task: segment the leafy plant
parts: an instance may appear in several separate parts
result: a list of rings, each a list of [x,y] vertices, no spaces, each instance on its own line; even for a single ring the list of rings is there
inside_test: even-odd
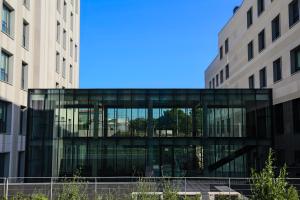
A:
[[[260,172],[255,172],[257,171],[252,170],[252,182],[251,186],[252,194],[251,200],[299,200],[298,193],[296,189],[292,186],[289,186],[287,181],[286,180],[287,174],[286,170],[286,166],[285,166],[281,169],[279,174],[276,178],[275,173],[273,169],[274,158],[273,157],[274,152],[270,149],[268,157],[265,164],[266,165],[264,169]]]
[[[86,192],[86,188],[84,183],[79,180],[78,178],[74,177],[72,181],[65,184],[64,184],[61,192],[58,197],[58,200],[88,200],[88,196]]]
[[[34,193],[31,197],[31,200],[48,200],[48,197],[43,194],[39,193],[35,194]]]

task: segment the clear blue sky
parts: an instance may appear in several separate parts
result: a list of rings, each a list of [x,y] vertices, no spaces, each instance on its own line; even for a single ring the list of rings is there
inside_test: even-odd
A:
[[[217,54],[217,34],[232,15],[233,6],[240,5],[241,0],[81,0],[81,45],[80,88],[199,88],[204,87],[204,70]]]

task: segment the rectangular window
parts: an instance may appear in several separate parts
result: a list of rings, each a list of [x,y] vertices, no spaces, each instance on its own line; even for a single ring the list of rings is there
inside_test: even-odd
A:
[[[281,34],[280,21],[280,15],[276,16],[272,21],[272,41],[274,41],[279,38]]]
[[[289,26],[291,27],[299,21],[299,0],[293,0],[289,5]]]
[[[57,81],[55,84],[55,88],[59,88],[59,83]]]
[[[220,72],[220,84],[222,84],[224,80],[224,74],[222,69]]]
[[[23,4],[28,10],[30,7],[30,0],[23,0]]]
[[[216,87],[220,86],[219,85],[219,75],[217,73],[216,78]]]
[[[260,52],[264,50],[265,48],[265,30],[262,30],[258,35],[258,51]]]
[[[7,131],[7,117],[8,103],[4,102],[5,101],[0,101],[0,134],[2,133],[6,133]]]
[[[24,62],[22,62],[21,77],[21,89],[26,90],[27,90],[28,86],[28,64]]]
[[[209,87],[211,90],[212,83],[211,85],[211,81],[209,81]]]
[[[65,28],[63,31],[63,48],[66,49],[66,41],[67,39],[66,38],[67,36]]]
[[[264,69],[261,69],[259,73],[260,77],[260,88],[263,88],[267,86],[267,82],[266,71],[266,67],[262,68]]]
[[[63,10],[63,17],[64,21],[66,21],[67,15],[67,5],[66,1],[64,1]]]
[[[18,177],[24,177],[24,172],[25,168],[24,170],[25,164],[25,153],[24,151],[20,151],[18,154]]]
[[[275,124],[274,122],[275,127],[275,131],[276,135],[280,135],[284,134],[284,123],[283,108],[283,104],[278,104],[274,106],[274,116]]]
[[[73,41],[74,40],[70,39],[70,56],[73,57]]]
[[[254,89],[255,87],[255,80],[254,75],[253,75],[249,77],[249,87],[250,89]]]
[[[223,46],[221,46],[219,50],[220,57],[220,61],[223,57]]]
[[[27,49],[29,48],[29,23],[27,21],[23,20],[23,25],[22,40],[22,46]]]
[[[294,133],[296,134],[300,134],[300,99],[297,99],[293,100],[293,117],[294,129]]]
[[[225,53],[226,55],[229,51],[229,41],[228,37],[225,41]]]
[[[9,167],[10,157],[10,153],[0,153],[0,164],[1,162],[0,169],[0,177],[8,177],[9,175]]]
[[[278,59],[273,62],[273,81],[276,82],[281,80],[282,78],[282,69],[281,62],[281,58]]]
[[[265,7],[264,2],[264,0],[257,0],[257,11],[259,17],[264,11]]]
[[[2,15],[2,32],[7,33],[5,34],[11,35],[11,28],[12,22],[11,24],[12,14],[12,10],[5,4],[3,4]]]
[[[8,82],[9,80],[9,76],[10,68],[9,70],[10,62],[10,55],[3,51],[1,51],[0,66],[0,79],[1,81]]]
[[[78,59],[78,47],[79,46],[75,45],[75,60],[77,63]]]
[[[291,74],[293,74],[299,71],[300,69],[300,45],[294,49],[290,52],[291,62]]]
[[[247,12],[247,28],[249,28],[252,24],[253,23],[253,19],[252,6]]]
[[[56,52],[56,72],[59,73],[60,69],[60,53],[58,52]]]
[[[225,73],[226,81],[229,77],[229,71],[230,73],[229,69],[229,65],[230,64],[226,65],[225,69]]]
[[[60,35],[61,29],[61,25],[59,21],[57,21],[56,34],[56,40],[59,44],[60,40]]]
[[[74,21],[73,17],[74,19],[73,13],[71,11],[70,18],[70,29],[73,30],[73,25]]]
[[[248,61],[252,60],[254,56],[253,47],[253,41],[252,41],[248,43]]]
[[[72,83],[73,81],[73,67],[74,66],[70,65],[69,78],[69,82]]]
[[[213,77],[212,81],[212,85],[214,89],[215,87],[215,79]]]
[[[66,60],[67,59],[63,58],[63,62],[62,71],[62,77],[65,78],[66,72]]]
[[[20,109],[20,124],[19,135],[25,135],[26,129],[26,116],[27,110],[25,106],[21,106]]]

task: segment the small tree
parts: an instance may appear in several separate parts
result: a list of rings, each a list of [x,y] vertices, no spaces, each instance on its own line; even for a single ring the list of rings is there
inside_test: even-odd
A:
[[[257,172],[254,170],[252,170],[252,176],[251,174],[252,180],[251,188],[252,192],[252,196],[251,199],[254,200],[299,200],[298,193],[296,189],[292,186],[289,186],[289,185],[286,179],[287,175],[286,169],[286,165],[281,169],[278,177],[275,176],[275,173],[273,169],[274,158],[273,157],[273,152],[270,148],[269,153],[267,161],[266,159],[265,167],[261,172]]]

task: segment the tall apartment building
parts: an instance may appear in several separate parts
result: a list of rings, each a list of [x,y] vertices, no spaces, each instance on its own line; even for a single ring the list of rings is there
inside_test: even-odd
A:
[[[281,163],[286,162],[288,165],[293,176],[300,175],[297,169],[300,165],[300,67],[300,25],[299,21],[300,9],[300,0],[244,0],[240,6],[234,9],[234,15],[219,33],[219,54],[205,71],[205,82],[206,88],[273,88],[274,130],[274,146],[276,150],[278,159]]]
[[[27,88],[77,88],[79,85],[79,57],[80,37],[79,33],[80,25],[80,0],[0,0],[0,16],[1,20],[0,45],[1,56],[0,59],[0,177],[11,176],[23,176],[24,172],[26,122]]]

